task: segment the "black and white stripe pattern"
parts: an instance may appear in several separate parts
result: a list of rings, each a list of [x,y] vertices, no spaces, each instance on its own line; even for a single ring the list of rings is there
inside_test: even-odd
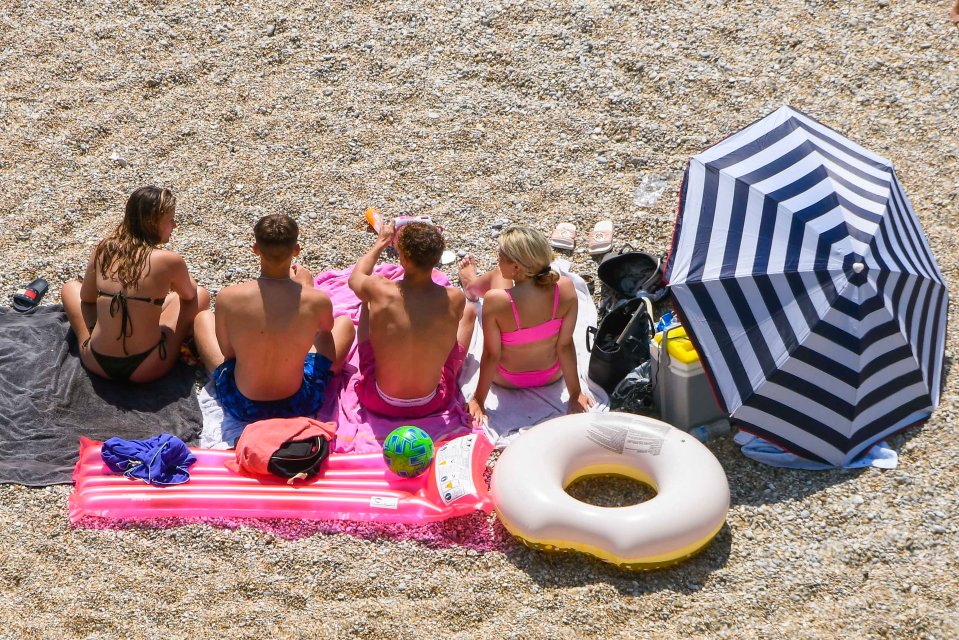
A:
[[[696,346],[718,396],[737,424],[806,458],[842,465],[885,436],[926,418],[938,404],[943,361],[948,293],[919,223],[889,161],[870,152],[791,107],[784,107],[690,160],[687,171],[666,276],[681,317]]]

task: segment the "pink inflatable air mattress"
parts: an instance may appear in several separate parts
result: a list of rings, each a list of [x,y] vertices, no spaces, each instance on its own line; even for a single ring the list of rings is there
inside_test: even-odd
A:
[[[191,449],[198,461],[190,468],[191,478],[187,483],[175,486],[156,487],[112,473],[101,460],[101,443],[81,438],[80,459],[73,473],[75,489],[69,500],[70,521],[74,523],[88,517],[122,520],[161,518],[197,519],[210,518],[278,518],[423,524],[481,511],[492,512],[492,505],[484,476],[487,460],[493,446],[485,436],[473,434],[451,440],[439,447],[429,469],[417,478],[403,479],[389,471],[380,453],[360,454],[330,454],[319,475],[290,487],[282,478],[244,476],[226,469],[224,462],[235,457],[235,451]]]

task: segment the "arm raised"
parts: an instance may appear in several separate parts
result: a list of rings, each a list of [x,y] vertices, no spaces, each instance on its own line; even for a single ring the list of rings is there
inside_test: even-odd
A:
[[[372,296],[372,289],[376,280],[372,276],[373,269],[383,250],[392,243],[395,232],[395,222],[389,221],[383,225],[373,246],[357,263],[348,281],[349,286],[362,301],[368,302]]]

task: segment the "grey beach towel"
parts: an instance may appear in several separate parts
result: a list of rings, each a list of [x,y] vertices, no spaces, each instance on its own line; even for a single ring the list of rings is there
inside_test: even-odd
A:
[[[138,385],[108,381],[88,373],[79,362],[77,342],[61,305],[47,305],[22,314],[0,306],[0,483],[14,483],[32,486],[44,486],[71,482],[81,435],[101,441],[114,436],[126,439],[143,439],[161,433],[170,433],[189,443],[196,440],[203,421],[194,388],[194,376],[190,367],[178,362],[170,374],[154,382]]]

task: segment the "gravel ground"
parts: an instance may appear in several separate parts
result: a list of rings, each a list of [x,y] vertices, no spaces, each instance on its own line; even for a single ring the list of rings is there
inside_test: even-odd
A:
[[[787,102],[893,160],[955,296],[958,291],[959,127],[959,31],[946,19],[947,1],[617,2],[289,2],[268,3],[0,0],[0,290],[9,292],[40,274],[51,282],[50,302],[57,301],[61,282],[79,275],[93,244],[118,222],[127,193],[152,182],[174,188],[181,222],[172,242],[211,291],[256,273],[249,246],[253,220],[268,212],[292,212],[302,224],[303,259],[313,270],[346,266],[371,244],[360,213],[371,204],[396,213],[428,213],[446,226],[452,250],[476,252],[483,267],[492,264],[498,224],[523,221],[548,231],[561,220],[577,223],[581,246],[595,221],[613,218],[616,240],[656,252],[667,249],[683,166],[689,156]],[[578,555],[545,555],[519,546],[492,520],[473,518],[433,534],[362,527],[352,534],[327,525],[211,525],[113,530],[70,529],[65,513],[69,487],[0,489],[0,638],[233,637],[647,637],[812,638],[836,637],[959,638],[957,571],[957,376],[951,371],[940,407],[929,423],[893,440],[901,455],[899,469],[805,473],[764,468],[743,458],[727,437],[709,444],[728,472],[733,497],[727,525],[704,554],[671,569],[633,575]],[[947,367],[958,352],[956,322],[948,332]],[[584,274],[596,269],[581,248],[571,257]]]

